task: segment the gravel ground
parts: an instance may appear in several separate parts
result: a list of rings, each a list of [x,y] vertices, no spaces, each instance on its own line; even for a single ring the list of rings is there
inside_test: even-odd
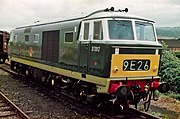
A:
[[[28,113],[31,118],[40,118],[47,119],[51,118],[70,119],[93,118],[97,118],[95,117],[91,117],[85,114],[80,114],[75,107],[70,104],[66,102],[62,99],[62,103],[61,101],[54,100],[53,98],[49,97],[35,89],[33,88],[35,87],[30,87],[21,81],[19,80],[14,79],[14,77],[5,72],[0,69],[0,90],[5,94],[12,100],[14,100],[16,105],[22,109],[24,111]]]
[[[161,117],[165,119],[180,119],[180,101],[177,100],[164,95],[161,95],[158,101],[152,101],[151,108],[150,106],[150,110],[149,112],[153,114]]]
[[[28,112],[31,118],[35,118],[39,119],[40,118],[47,119],[51,118],[68,119],[83,119],[87,118],[91,119],[95,119],[98,117],[91,117],[90,115],[84,114],[78,111],[78,109],[64,100],[62,99],[58,100],[58,101],[50,97],[39,91],[35,87],[31,87],[27,84],[26,84],[22,81],[16,79],[11,75],[5,72],[0,69],[0,90],[7,95],[10,99],[15,101],[17,100],[16,104],[22,109],[26,112]],[[149,111],[148,112],[154,115],[162,117],[164,119],[180,119],[180,102],[176,100],[167,98],[161,97],[159,101],[154,102],[153,100],[152,102],[152,106],[151,106]]]

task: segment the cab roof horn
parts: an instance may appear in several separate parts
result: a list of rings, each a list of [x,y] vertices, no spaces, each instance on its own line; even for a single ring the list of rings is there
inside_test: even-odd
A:
[[[110,7],[112,8],[107,8],[102,10],[98,10],[84,17],[88,17],[94,14],[101,12],[126,12],[127,13],[128,12],[128,8],[123,9],[125,10],[118,9],[120,10],[115,10],[114,7]]]
[[[115,11],[114,7],[110,7],[112,8],[107,8],[103,11],[108,12],[108,11],[121,12],[126,12],[127,13],[128,12],[128,8],[123,9],[125,10],[118,9],[120,10]]]

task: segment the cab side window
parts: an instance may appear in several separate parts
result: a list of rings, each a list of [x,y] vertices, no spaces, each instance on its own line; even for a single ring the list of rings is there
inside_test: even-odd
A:
[[[29,42],[29,35],[25,35],[25,42]]]
[[[38,43],[39,41],[39,34],[34,34],[34,43]]]
[[[88,40],[89,36],[89,23],[84,23],[84,34],[83,38],[84,40]]]
[[[66,32],[65,35],[65,43],[72,43],[73,41],[73,32]]]
[[[94,28],[93,39],[96,40],[102,40],[103,38],[103,33],[102,22],[100,21],[95,21],[94,24]]]

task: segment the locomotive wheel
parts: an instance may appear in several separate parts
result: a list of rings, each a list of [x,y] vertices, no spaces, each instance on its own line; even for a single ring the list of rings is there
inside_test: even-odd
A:
[[[81,87],[79,83],[81,83],[79,81],[75,83],[74,83],[73,87],[74,91],[75,92],[73,92],[75,97],[78,101],[82,101],[82,97],[80,95],[81,91],[80,87]]]

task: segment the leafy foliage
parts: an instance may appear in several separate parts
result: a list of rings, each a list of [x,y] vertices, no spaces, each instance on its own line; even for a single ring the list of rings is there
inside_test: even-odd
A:
[[[163,45],[163,49],[161,61],[160,76],[162,77],[162,81],[169,82],[171,85],[171,91],[173,91],[180,94],[180,60],[171,52],[167,50],[167,47],[164,43]]]
[[[180,94],[178,94],[173,92],[169,92],[168,95],[173,98],[180,100]]]
[[[180,60],[180,52],[179,51],[175,51],[177,52],[174,52],[175,56],[179,58]]]

